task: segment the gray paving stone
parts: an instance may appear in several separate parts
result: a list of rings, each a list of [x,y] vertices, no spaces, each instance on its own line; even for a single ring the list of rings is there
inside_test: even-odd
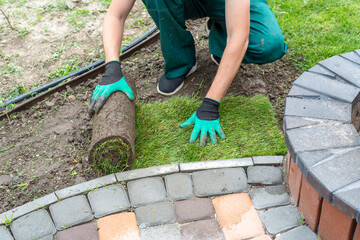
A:
[[[308,172],[310,168],[316,164],[330,160],[332,158],[336,158],[338,154],[339,155],[343,154],[347,152],[352,151],[359,148],[357,145],[357,147],[353,147],[337,148],[329,150],[321,150],[305,152],[300,152],[296,158],[296,163],[299,168],[304,176],[307,178]]]
[[[356,63],[360,65],[360,56],[357,54],[356,53],[354,50],[353,52],[350,52],[339,55],[341,56]]]
[[[214,217],[215,212],[214,208],[210,199],[206,198],[198,198],[196,199],[191,199],[183,201],[177,202],[175,204],[175,212],[177,217],[177,221],[180,223],[184,223],[193,221],[206,219]]]
[[[167,224],[169,225],[165,225],[150,227],[146,229],[141,229],[141,240],[182,240],[179,226],[175,224]]]
[[[318,64],[308,70],[310,72],[318,73],[332,77],[334,77],[335,79],[336,75],[335,73],[334,75],[334,73],[330,71]]]
[[[354,51],[359,57],[360,55],[360,49],[356,50]]]
[[[356,149],[336,156],[336,158],[333,158],[328,161],[321,162],[317,164],[310,168],[308,175],[308,180],[311,185],[318,191],[321,196],[329,202],[332,202],[332,193],[337,190],[357,181],[360,181],[360,158],[359,160],[360,153],[360,149]]]
[[[101,188],[95,191],[89,192],[88,197],[91,207],[94,212],[95,217],[98,218],[114,213],[126,210],[131,206],[124,188],[120,183],[116,185],[112,185]]]
[[[319,150],[321,151],[302,152],[298,153],[296,161],[296,163],[299,168],[305,177],[307,177],[308,171],[309,168],[320,161],[330,157],[333,156],[332,152],[328,150]]]
[[[293,84],[297,86],[303,87],[328,96],[335,99],[345,102],[352,103],[355,101],[357,102],[360,88],[354,86],[347,83],[341,82],[333,78],[318,74],[309,72],[304,72]]]
[[[26,240],[37,239],[45,237],[54,235],[56,231],[55,227],[49,215],[46,210],[42,209],[37,211],[36,211],[21,217],[10,224],[10,227],[15,239],[18,240]]]
[[[259,188],[254,189],[249,192],[249,194],[252,200],[253,204],[256,209],[262,209],[266,208],[279,206],[286,205],[290,204],[290,198],[287,192],[285,187],[281,185],[276,185],[278,186],[270,186]]]
[[[305,127],[318,124],[319,122],[315,119],[311,119],[303,117],[289,116],[285,116],[284,119],[284,129],[287,130],[288,130],[296,128]]]
[[[136,216],[138,224],[140,228],[143,228],[156,225],[164,224],[168,223],[172,223],[176,221],[176,217],[173,205],[171,202],[163,202],[159,203],[156,203],[136,208],[135,211]]]
[[[14,220],[18,218],[35,210],[37,210],[41,208],[41,207],[30,202],[25,204],[10,210],[4,213],[0,214],[0,225],[5,224],[3,223],[7,220],[5,219],[12,219]]]
[[[268,185],[281,184],[282,182],[282,178],[281,169],[277,167],[267,166],[250,166],[247,170],[248,179],[248,183],[257,184],[264,184]]]
[[[279,234],[279,236],[277,236],[275,240],[318,240],[318,238],[317,236],[309,227],[305,226],[300,226],[285,233]]]
[[[150,178],[146,178],[135,180],[128,182],[127,186],[131,204],[133,206],[137,206],[158,202],[165,201],[166,199],[166,193],[163,181],[161,177],[154,177]]]
[[[94,218],[90,207],[85,196],[83,194],[78,196],[72,197],[51,205],[49,209],[55,224],[56,228],[59,230],[76,225],[90,221]]]
[[[13,238],[9,231],[7,230],[5,226],[0,226],[0,239],[3,240],[13,240]]]
[[[352,62],[339,56],[334,56],[332,57],[327,59],[320,62],[318,63],[321,65],[340,76],[342,78],[352,83],[356,86],[360,87],[360,67],[359,65]]]
[[[36,240],[54,240],[54,239],[55,238],[51,235],[47,236]],[[55,239],[56,240],[57,240],[59,239]]]
[[[286,131],[285,139],[289,150],[295,152],[300,152],[320,150],[324,150],[334,148],[349,147],[356,146],[360,146],[360,140],[359,135],[356,130],[352,124],[340,124],[325,123],[307,128],[295,129],[290,130]],[[294,155],[292,152],[292,156],[296,156]]]
[[[290,116],[309,117],[321,119],[341,121],[343,122],[350,123],[352,119],[351,120],[351,115],[352,105],[349,103],[340,102],[336,101],[327,101],[315,99],[304,99],[292,97],[287,97],[286,99],[285,116]]]
[[[255,156],[253,157],[252,157],[255,165],[275,165],[282,164],[284,159],[284,156]]]
[[[180,171],[183,172],[189,172],[203,170],[211,169],[224,168],[239,167],[252,166],[253,162],[251,158],[241,158],[239,159],[230,159],[222,160],[206,161],[192,162],[184,163],[180,163]]]
[[[47,206],[57,201],[57,199],[54,193],[52,193],[37,199],[33,201],[20,206],[1,214],[0,215],[0,224],[4,222],[5,222],[6,218],[10,219],[11,218],[14,220],[31,212]]]
[[[338,190],[334,193],[334,206],[346,214],[351,218],[355,218],[357,213],[360,209],[360,181],[358,181],[343,188]]]
[[[56,197],[55,193],[51,193],[51,194],[46,195],[37,199],[33,200],[32,203],[38,206],[43,207],[49,206],[49,205],[54,203],[58,201],[57,197]]]
[[[181,232],[183,239],[184,240],[225,240],[225,237],[218,223],[215,219],[207,219],[209,220],[204,220],[198,221],[184,225],[181,226]]]
[[[271,209],[259,214],[261,219],[267,230],[270,234],[276,234],[281,232],[286,231],[295,227],[298,226],[301,218],[301,216],[297,209],[294,206],[290,205],[289,206],[285,206]]]
[[[317,93],[313,91],[308,90],[308,89],[297,86],[292,86],[292,87],[289,92],[287,96],[291,97],[310,98],[319,99],[321,98],[321,94]]]
[[[82,183],[63,189],[56,191],[55,193],[60,199],[64,199],[70,197],[87,192],[87,191],[92,190],[105,185],[116,183],[116,178],[114,174],[111,174],[106,176],[95,179]]]
[[[58,231],[56,235],[56,240],[99,240],[98,233],[98,229],[96,223],[92,222],[92,223],[85,224],[70,228],[62,231]]]
[[[359,211],[356,218],[357,224],[360,224],[360,211]]]
[[[168,198],[173,201],[176,201],[186,199],[193,198],[194,196],[191,177],[188,173],[178,173],[174,174],[165,176],[165,182]]]
[[[248,188],[247,180],[245,172],[243,168],[226,168],[222,169],[206,170],[192,173],[194,188],[195,195],[199,197],[216,195],[232,193],[241,192],[247,192]]]
[[[129,171],[116,173],[116,178],[120,181],[125,181],[137,179],[147,177],[159,176],[163,175],[168,174],[179,172],[179,165],[176,163],[172,164],[159,166],[156,166],[142,169],[138,169]]]

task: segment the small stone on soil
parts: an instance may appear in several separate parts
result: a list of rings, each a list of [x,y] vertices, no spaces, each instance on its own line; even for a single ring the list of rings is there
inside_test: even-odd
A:
[[[68,85],[66,86],[66,90],[72,93],[75,91]]]
[[[76,97],[74,95],[70,95],[69,97],[68,95],[68,100],[72,101],[76,100]]]
[[[48,109],[54,106],[55,104],[55,102],[48,101],[46,102],[45,103],[45,104]]]
[[[9,184],[10,184],[11,180],[11,177],[8,175],[0,175],[0,186],[3,186],[1,185],[5,186]]]
[[[75,184],[79,184],[85,182],[86,180],[84,177],[78,176],[77,177],[75,180]]]
[[[81,169],[82,171],[83,167],[81,163],[77,163],[76,166],[80,171]]]

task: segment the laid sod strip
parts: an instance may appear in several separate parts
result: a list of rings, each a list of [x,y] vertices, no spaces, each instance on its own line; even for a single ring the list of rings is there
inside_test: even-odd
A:
[[[360,48],[359,31],[360,5],[358,0],[269,0],[269,5],[277,19],[285,37],[285,42],[288,44],[289,48],[298,64],[303,70],[307,70],[318,62],[333,56],[352,51]],[[304,60],[297,60],[301,56]]]
[[[108,174],[128,170],[131,166],[134,159],[135,131],[135,101],[131,101],[123,92],[117,91],[109,97],[99,113],[94,116],[92,136],[89,154],[88,158],[94,169],[101,174]],[[135,94],[135,81],[127,75],[125,75],[127,82]]]
[[[200,105],[202,101],[188,98],[173,98],[168,101],[161,103],[157,102],[153,104],[137,104],[136,109],[135,160],[133,164],[133,168],[141,168],[178,162],[202,161],[207,160],[226,159],[265,155],[281,155],[286,153],[286,148],[281,131],[278,128],[278,123],[274,116],[274,112],[268,99],[265,96],[259,95],[251,98],[241,97],[227,97],[223,99],[220,108],[221,124],[226,136],[225,140],[218,139],[217,145],[211,145],[209,139],[205,147],[199,147],[199,140],[195,143],[189,144],[192,127],[180,128],[179,124],[186,120]]]

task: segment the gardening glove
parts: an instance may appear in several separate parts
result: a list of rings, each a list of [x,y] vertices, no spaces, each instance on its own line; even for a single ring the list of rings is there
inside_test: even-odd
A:
[[[191,143],[195,142],[200,132],[200,145],[204,147],[207,138],[207,134],[209,134],[212,145],[213,144],[217,143],[216,132],[222,140],[225,136],[220,124],[220,121],[218,109],[220,105],[220,102],[212,99],[205,97],[202,104],[192,116],[186,121],[179,126],[183,128],[190,125],[195,123],[190,139]]]
[[[107,63],[105,67],[105,72],[101,80],[98,85],[93,92],[90,102],[89,112],[91,116],[95,111],[99,112],[102,107],[106,101],[106,100],[113,92],[118,91],[122,91],[128,96],[130,100],[134,100],[133,92],[127,83],[122,73],[121,69],[121,65],[120,61],[115,60]]]

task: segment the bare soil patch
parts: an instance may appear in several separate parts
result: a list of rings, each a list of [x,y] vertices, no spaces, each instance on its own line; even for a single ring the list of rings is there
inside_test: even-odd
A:
[[[57,0],[53,1],[45,0],[31,0],[27,1],[21,0],[5,0],[0,2],[0,7],[10,21],[11,27],[5,16],[0,13],[0,96],[17,86],[23,86],[29,90],[58,78],[68,71],[76,70],[104,57],[101,34],[103,21],[109,1],[105,0],[96,1],[92,0]],[[124,43],[129,43],[144,32],[154,24],[140,0],[136,2],[126,22],[124,37]]]
[[[92,122],[87,113],[91,93],[102,76],[100,75],[95,79],[90,80],[72,88],[68,88],[49,97],[31,108],[14,115],[0,122],[0,175],[6,175],[7,180],[0,183],[0,213],[57,190],[98,177],[87,161],[88,149],[90,145]],[[250,96],[261,94],[267,95],[278,111],[278,118],[281,119],[284,99],[294,80],[298,77],[300,72],[293,62],[286,57],[274,63],[262,65],[242,65],[238,74],[232,84],[228,94]],[[159,95],[156,91],[156,85],[158,80],[163,73],[164,62],[161,54],[160,43],[158,42],[151,46],[143,49],[123,62],[123,71],[128,73],[135,79],[138,99],[136,100],[149,102],[164,101],[170,98]],[[197,71],[187,79],[185,85],[178,95],[183,95],[203,97],[209,88],[217,70],[217,66],[211,61],[208,49],[208,42],[204,28],[204,20],[188,21],[189,28],[192,32],[197,46],[197,59],[199,67]]]

